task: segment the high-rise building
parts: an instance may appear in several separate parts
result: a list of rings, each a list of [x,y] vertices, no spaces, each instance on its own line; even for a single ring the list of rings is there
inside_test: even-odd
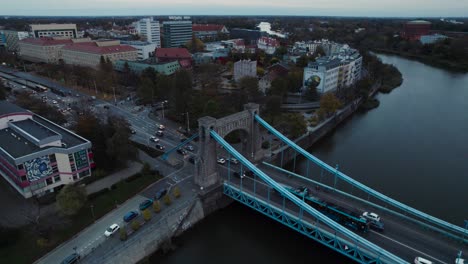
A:
[[[185,44],[192,39],[192,21],[188,20],[174,20],[170,21],[163,21],[163,46],[167,48],[174,47],[179,47]]]
[[[6,48],[9,51],[18,51],[19,49],[19,41],[21,40],[29,37],[29,33],[24,31],[5,30],[1,31],[3,32],[4,40]]]
[[[144,18],[136,22],[136,29],[140,35],[142,37],[148,42],[155,44],[156,44],[156,47],[161,47],[160,25],[158,20],[153,20],[153,18]]]
[[[49,37],[56,37],[77,38],[78,34],[76,24],[32,24],[31,26],[30,24],[31,32],[34,38]]]

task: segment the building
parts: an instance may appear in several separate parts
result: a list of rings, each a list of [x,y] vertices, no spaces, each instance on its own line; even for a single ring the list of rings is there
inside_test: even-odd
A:
[[[235,39],[242,39],[244,40],[246,44],[255,45],[256,45],[259,38],[268,36],[268,33],[258,30],[244,29],[238,28],[232,28],[229,36]]]
[[[142,19],[141,19],[135,23],[135,28],[140,36],[144,38],[147,42],[151,43],[156,44],[156,47],[161,47],[160,22],[156,20],[153,20],[153,18],[144,18]]]
[[[221,35],[226,35],[230,33],[224,25],[210,24],[193,24],[192,27],[193,34],[194,34],[196,38],[203,40],[216,40]]]
[[[279,41],[276,40],[276,39],[268,37],[262,37],[260,38],[259,38],[257,43],[258,49],[264,50],[266,54],[274,54],[276,50],[280,45]]]
[[[244,40],[242,39],[233,39],[229,40],[221,41],[222,44],[226,47],[234,51],[240,52],[244,52],[246,46]]]
[[[257,67],[257,61],[243,60],[241,60],[234,63],[234,72],[233,76],[235,81],[239,81],[241,78],[246,77],[256,77],[257,75],[257,70],[256,65]]]
[[[64,185],[77,182],[83,178],[91,175],[91,170],[94,166],[91,142],[68,130],[50,121],[6,101],[0,101],[0,175],[25,198],[29,198],[60,190]]]
[[[321,57],[315,62],[309,63],[308,67],[304,68],[304,87],[316,86],[318,92],[323,94],[329,92],[336,91],[338,87],[338,80],[341,63],[340,59],[331,59],[327,57]]]
[[[288,74],[290,70],[289,66],[286,65],[281,63],[276,63],[266,69],[265,74],[259,81],[259,89],[265,94],[268,89],[271,88],[271,82],[277,78],[282,77],[287,77]],[[298,89],[301,87],[297,87]]]
[[[27,38],[19,41],[20,57],[24,60],[34,62],[54,63],[58,63],[61,58],[62,60],[62,48],[66,45],[74,42],[70,39],[64,39],[58,38],[45,37],[41,38]]]
[[[114,69],[117,71],[123,71],[125,67],[125,63],[127,63],[131,71],[137,74],[141,74],[145,69],[149,68],[153,68],[157,73],[165,75],[171,75],[177,71],[181,68],[178,61],[163,62],[157,63],[153,63],[149,61],[129,61],[119,60],[114,62]]]
[[[192,22],[189,20],[174,20],[170,21],[163,21],[163,46],[166,48],[170,48],[179,47],[184,45],[192,39]]]
[[[427,21],[421,20],[415,20],[413,21],[409,21],[404,24],[404,26],[402,34],[403,38],[407,39],[408,40],[419,40],[422,35],[428,35],[431,27],[431,23]]]
[[[78,37],[78,33],[77,29],[76,24],[33,24],[31,25],[30,26],[31,32],[34,38],[51,37],[57,37],[76,38]]]
[[[1,31],[0,32],[0,50],[6,49],[6,38],[5,34]]]
[[[145,60],[149,58],[154,56],[155,49],[159,47],[156,43],[145,42],[141,41],[121,41],[121,44],[128,45],[133,47],[137,49],[138,55],[138,60]]]
[[[137,49],[127,45],[120,45],[120,41],[116,40],[112,41],[102,41],[82,43],[76,43],[62,47],[62,58],[65,63],[68,64],[92,67],[96,69],[99,65],[102,57],[107,60],[114,62],[118,60],[123,60],[134,61],[138,59],[138,54]]]
[[[188,50],[184,48],[157,48],[155,52],[155,57],[157,62],[165,62],[178,61],[183,68],[191,68],[192,64],[192,56]]]
[[[4,30],[3,31],[2,30],[4,37],[5,43],[5,45],[8,51],[19,51],[19,41],[29,37],[29,33],[24,31]]]
[[[422,35],[420,38],[420,42],[423,44],[433,44],[439,41],[441,41],[447,39],[448,37],[444,35],[438,34],[434,34],[430,35]]]

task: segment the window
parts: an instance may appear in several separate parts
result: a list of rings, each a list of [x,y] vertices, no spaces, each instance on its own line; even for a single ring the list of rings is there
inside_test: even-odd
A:
[[[46,179],[46,184],[49,185],[53,184],[53,180],[51,177]]]
[[[23,182],[27,180],[26,176],[21,176],[21,181]]]
[[[61,180],[61,179],[60,175],[56,175],[55,177],[54,175],[54,182],[60,182]]]
[[[17,167],[18,170],[23,170],[24,169],[24,165],[23,164],[19,164]]]
[[[52,155],[49,155],[50,162],[53,163],[57,162],[55,154],[50,154]]]

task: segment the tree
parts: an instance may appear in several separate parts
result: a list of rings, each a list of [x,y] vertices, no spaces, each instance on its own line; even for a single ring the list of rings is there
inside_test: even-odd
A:
[[[305,55],[303,55],[299,57],[296,61],[296,66],[302,68],[307,67],[309,60],[309,58]]]
[[[269,96],[266,100],[265,106],[265,110],[264,112],[271,118],[272,122],[273,124],[274,122],[274,118],[280,115],[281,113],[281,109],[282,99],[280,96],[276,95],[271,95],[273,96]]]
[[[167,193],[163,198],[163,202],[167,205],[170,205],[172,202],[170,197]]]
[[[154,212],[159,213],[161,209],[160,203],[157,199],[155,202],[154,200],[153,207]]]
[[[185,45],[190,52],[193,53],[199,52],[204,50],[204,44],[200,39],[196,38],[194,34],[192,34],[192,39],[185,44]]]
[[[137,231],[140,227],[141,225],[139,221],[135,220],[134,219],[131,223],[131,228],[135,231]]]
[[[121,227],[120,231],[119,229],[120,240],[123,241],[127,240],[127,232],[125,227]]]
[[[128,160],[134,160],[137,156],[137,151],[133,144],[131,143],[130,138],[131,134],[130,127],[127,121],[121,117],[111,116],[113,117],[108,117],[108,122],[109,136],[106,142],[107,149],[107,153],[108,157],[112,157],[115,163],[125,166]]]
[[[143,217],[145,221],[149,221],[152,217],[151,213],[149,209],[146,209],[142,212],[143,216]]]
[[[283,58],[284,55],[288,53],[286,52],[288,52],[286,47],[285,46],[282,46],[278,47],[275,51],[274,56],[276,57]]]
[[[283,98],[287,95],[288,89],[288,83],[285,78],[279,77],[278,77],[271,82],[271,86],[268,94],[280,96],[282,98]]]
[[[180,190],[178,186],[175,186],[173,190],[173,194],[175,198],[179,198],[181,195],[181,194]]]
[[[316,101],[319,99],[319,95],[317,91],[317,83],[315,82],[310,82],[307,88],[306,87],[305,96],[306,98],[311,101]]]
[[[327,116],[335,112],[342,106],[341,102],[339,101],[333,93],[327,93],[323,95],[320,101],[320,111],[321,109],[326,116]]]
[[[283,114],[281,115],[279,120],[276,125],[274,126],[279,128],[279,130],[289,135],[293,138],[296,138],[304,134],[307,130],[307,124],[302,114],[298,113],[286,113],[288,114]]]
[[[6,88],[3,83],[4,82],[0,81],[0,100],[5,100],[6,98],[7,93]]]
[[[246,76],[248,77],[244,77],[239,80],[239,86],[238,86],[243,94],[246,98],[247,101],[256,102],[260,99],[261,95],[261,93],[259,90],[259,85],[258,80],[256,77],[252,77]]]
[[[153,102],[154,98],[155,85],[154,84],[150,78],[146,77],[141,77],[138,83],[137,91],[137,95],[140,99],[143,104],[145,104]]]
[[[183,113],[187,112],[188,108],[188,102],[191,96],[192,90],[192,80],[190,72],[184,69],[181,69],[175,73],[173,80],[173,85],[169,88],[171,93],[170,103],[175,107],[171,108],[172,112],[175,116],[179,116],[182,112]]]
[[[85,189],[83,187],[70,184],[62,188],[62,189],[57,196],[57,204],[61,212],[65,215],[69,216],[74,215],[83,207],[85,203],[87,198]]]

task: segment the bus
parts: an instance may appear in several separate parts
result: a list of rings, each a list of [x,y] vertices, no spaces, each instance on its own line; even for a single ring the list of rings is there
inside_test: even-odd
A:
[[[45,92],[49,89],[47,87],[37,84],[34,86],[34,90],[38,91],[39,92]]]

